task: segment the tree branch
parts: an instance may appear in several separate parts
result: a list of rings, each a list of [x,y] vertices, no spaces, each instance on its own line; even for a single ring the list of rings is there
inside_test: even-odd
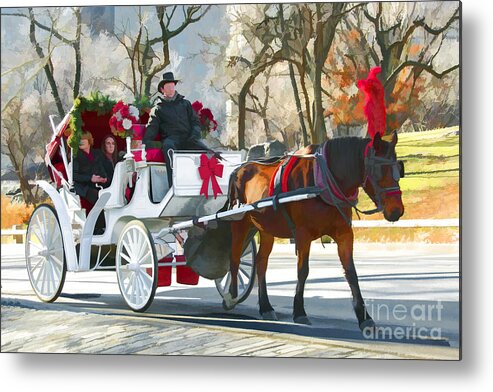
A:
[[[440,73],[434,70],[431,64],[424,64],[417,61],[406,61],[401,64],[397,67],[389,78],[385,81],[384,86],[385,87],[395,78],[396,78],[401,71],[405,68],[410,66],[421,69],[428,72],[435,77],[441,79],[449,73],[459,68],[458,64],[453,66],[446,70]]]
[[[417,26],[421,27],[426,31],[431,34],[436,35],[440,34],[447,30],[451,25],[453,22],[459,20],[459,15],[458,17],[459,9],[460,8],[457,8],[452,16],[449,20],[443,27],[438,29],[434,29],[429,26],[424,22],[424,18],[415,21],[414,24]]]

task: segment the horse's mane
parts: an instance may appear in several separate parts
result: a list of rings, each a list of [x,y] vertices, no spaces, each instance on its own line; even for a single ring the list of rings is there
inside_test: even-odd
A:
[[[329,168],[334,175],[339,180],[345,180],[352,182],[362,177],[364,170],[364,150],[370,139],[357,137],[341,137],[328,140],[325,147],[325,154],[328,159]]]

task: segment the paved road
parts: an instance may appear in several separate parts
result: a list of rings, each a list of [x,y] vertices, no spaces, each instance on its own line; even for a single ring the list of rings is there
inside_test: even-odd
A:
[[[359,332],[351,306],[350,293],[334,248],[314,246],[305,294],[305,306],[313,325],[309,327],[294,325],[291,320],[292,299],[296,283],[295,259],[289,246],[277,246],[271,259],[267,277],[271,302],[277,311],[280,321],[273,323],[258,320],[256,291],[233,311],[224,312],[213,282],[204,279],[195,287],[175,284],[167,288],[159,288],[152,307],[143,315],[128,311],[118,289],[115,272],[68,273],[62,296],[53,304],[41,304],[34,295],[28,281],[23,258],[15,247],[2,247],[1,271],[2,275],[2,351],[35,351],[119,353],[126,352],[149,354],[291,356],[334,357],[425,358],[453,359],[459,356],[459,273],[458,246],[413,246],[403,249],[399,245],[383,251],[380,247],[359,245],[355,250],[355,257],[362,290],[371,314],[380,327],[381,334],[370,341]]]

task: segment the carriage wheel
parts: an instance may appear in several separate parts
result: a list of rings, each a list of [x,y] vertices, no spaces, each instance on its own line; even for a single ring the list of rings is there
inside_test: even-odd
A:
[[[246,248],[240,259],[240,264],[238,274],[238,290],[237,303],[240,303],[246,300],[254,286],[256,271],[255,259],[257,254],[255,241],[253,238]],[[222,298],[228,292],[231,280],[231,274],[229,271],[224,277],[215,280],[216,287]]]
[[[157,257],[152,237],[146,226],[140,220],[134,220],[127,223],[120,235],[116,250],[116,269],[118,282],[121,293],[129,307],[133,310],[139,312],[145,311],[151,304],[157,287],[158,275]]]
[[[46,204],[41,204],[35,209],[29,221],[26,236],[25,250],[27,271],[31,285],[37,296],[44,302],[53,302],[58,298],[62,290],[66,274],[66,265],[62,234],[60,225],[58,221],[57,214],[53,207]]]

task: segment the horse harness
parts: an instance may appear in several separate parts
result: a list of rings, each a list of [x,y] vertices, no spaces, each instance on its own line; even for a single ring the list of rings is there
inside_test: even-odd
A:
[[[312,192],[317,193],[320,198],[328,205],[335,206],[347,224],[351,226],[351,220],[347,216],[342,209],[348,206],[355,209],[356,213],[361,213],[367,215],[373,214],[383,210],[382,199],[382,195],[394,195],[401,194],[399,186],[393,187],[382,187],[378,184],[378,180],[383,176],[383,166],[391,166],[392,174],[395,181],[399,181],[400,177],[404,177],[404,171],[402,162],[394,160],[388,157],[378,157],[372,144],[365,151],[365,158],[364,162],[365,168],[363,187],[369,181],[372,185],[375,192],[375,200],[373,200],[376,206],[374,209],[365,211],[361,210],[357,207],[358,199],[358,188],[353,195],[348,196],[342,191],[330,169],[328,163],[326,142],[319,146],[314,154],[306,154],[300,155],[294,154],[290,154],[277,169],[270,184],[269,191],[269,195],[273,197],[273,206],[274,210],[280,209],[294,237],[295,235],[295,226],[291,219],[287,213],[284,206],[280,205],[277,200],[281,194],[287,191],[287,179],[296,162],[301,158],[311,158],[315,159],[314,166],[314,177],[315,187],[310,188]]]

